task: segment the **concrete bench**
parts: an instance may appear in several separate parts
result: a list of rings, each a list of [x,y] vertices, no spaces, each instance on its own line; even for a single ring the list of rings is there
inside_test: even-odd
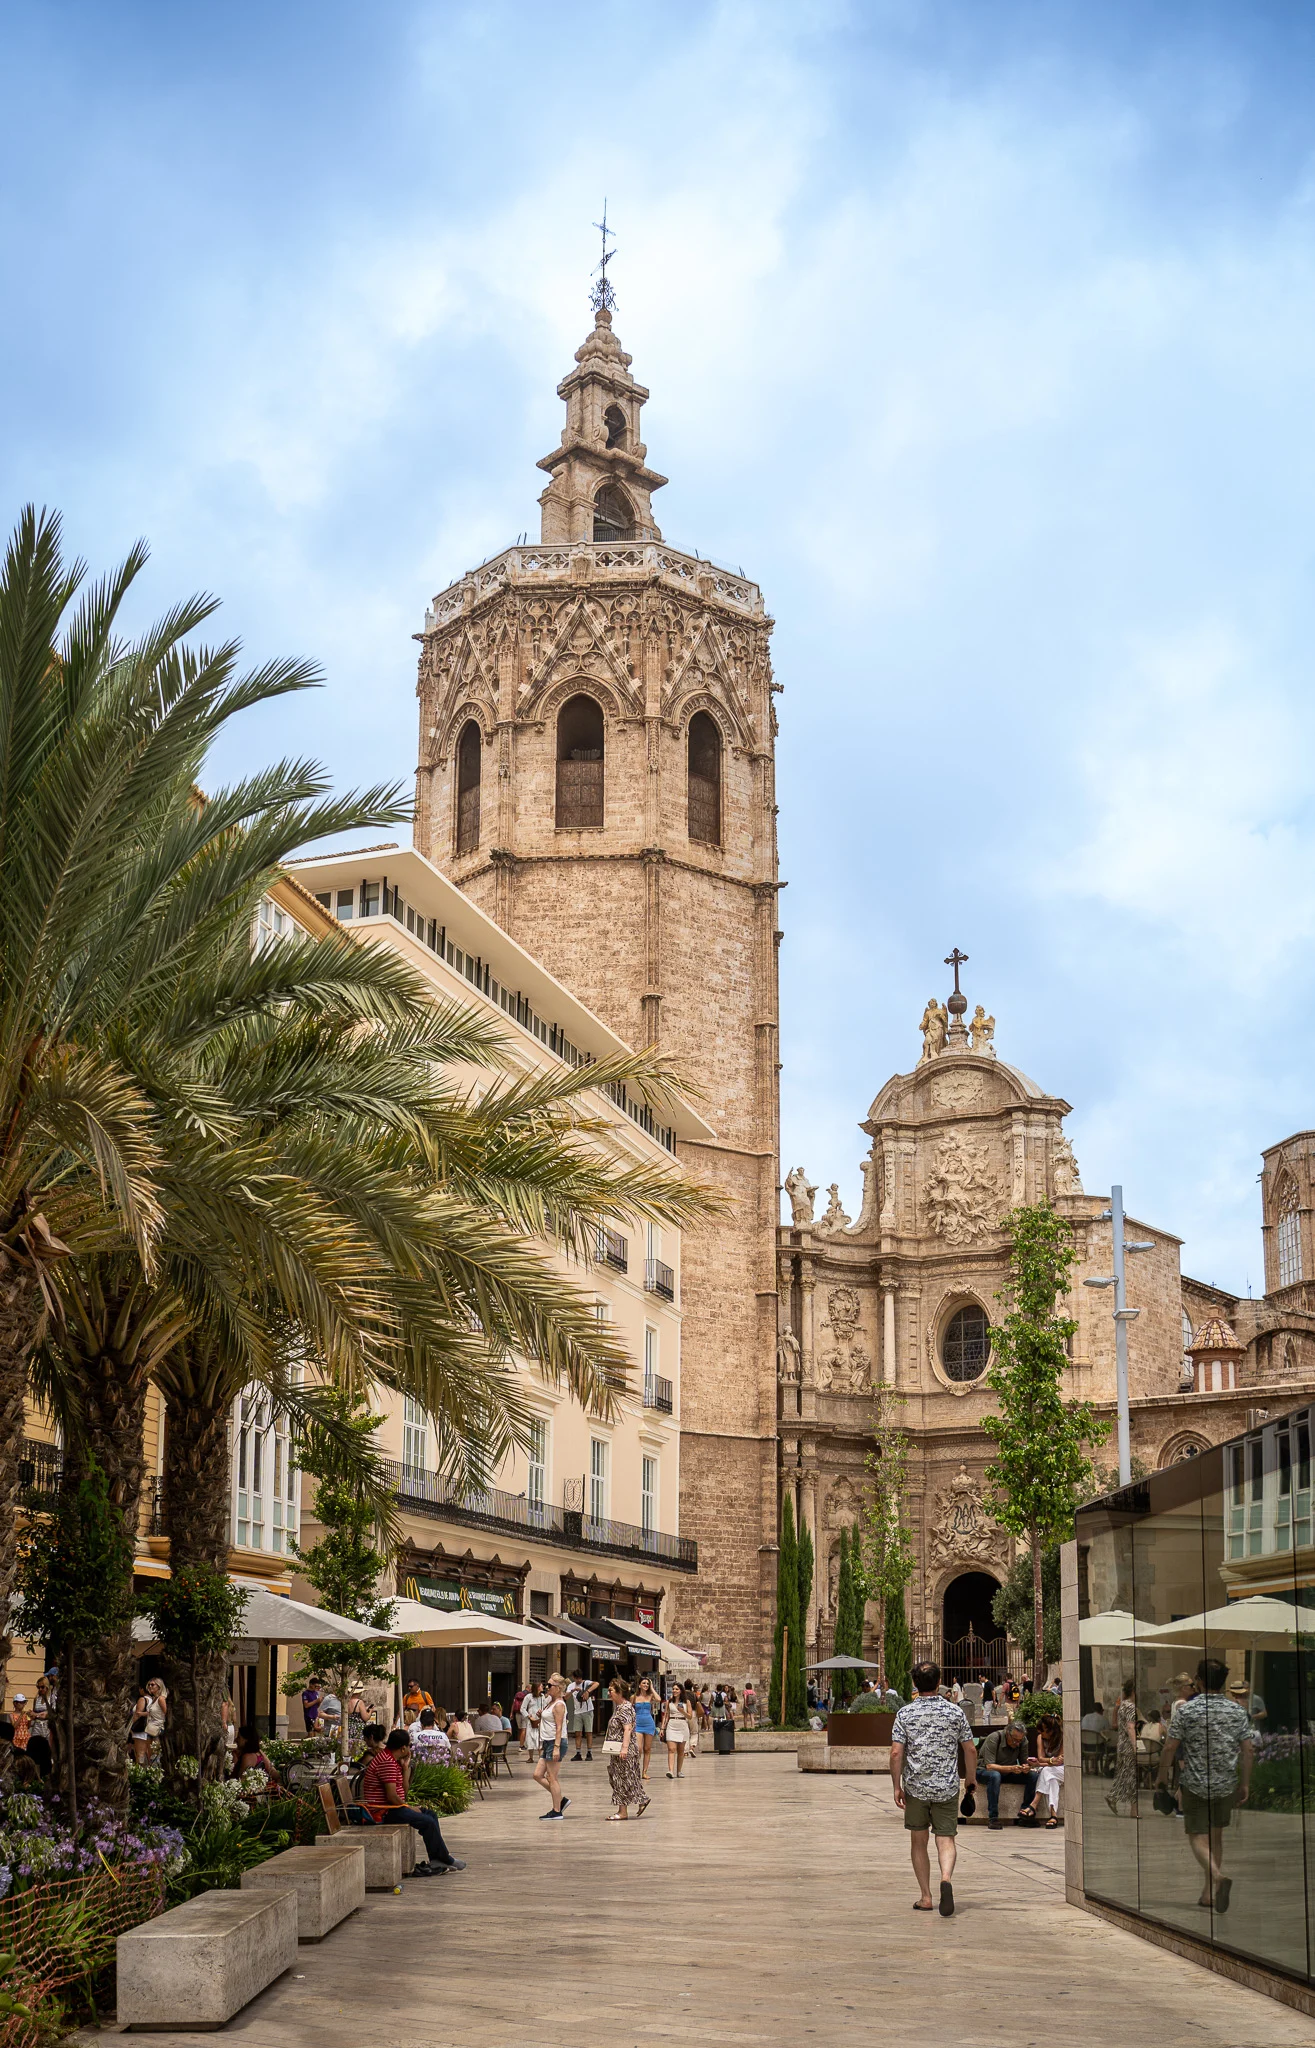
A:
[[[367,1891],[396,1891],[416,1863],[415,1834],[411,1827],[396,1825],[340,1825],[337,1831],[319,1839],[311,1846],[318,1852],[330,1853],[343,1848],[360,1848],[364,1855],[365,1887]]]
[[[289,1890],[296,1898],[298,1940],[315,1942],[324,1938],[342,1919],[365,1902],[365,1852],[353,1843],[340,1848],[335,1840],[320,1845],[290,1848],[243,1874],[241,1884],[244,1892]]]
[[[218,2028],[296,1961],[298,1938],[297,1901],[291,1890],[260,1892],[210,1890],[118,1936],[116,1945],[119,2024],[141,2030],[208,2030]]]

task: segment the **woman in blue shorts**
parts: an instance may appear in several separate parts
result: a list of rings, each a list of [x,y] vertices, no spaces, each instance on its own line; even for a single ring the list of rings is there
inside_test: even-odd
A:
[[[639,1680],[633,1702],[635,1713],[635,1731],[640,1740],[642,1749],[642,1778],[647,1780],[652,1746],[657,1732],[656,1716],[661,1704],[649,1678],[645,1676]]]

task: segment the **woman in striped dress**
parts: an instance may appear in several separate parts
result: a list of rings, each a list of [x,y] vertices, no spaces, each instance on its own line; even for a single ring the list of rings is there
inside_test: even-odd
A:
[[[628,1683],[619,1677],[613,1680],[609,1689],[614,1706],[605,1737],[605,1746],[613,1804],[617,1809],[608,1821],[623,1821],[629,1818],[630,1804],[637,1806],[636,1819],[642,1816],[651,1801],[642,1786],[642,1754],[636,1731],[636,1713],[630,1702]]]

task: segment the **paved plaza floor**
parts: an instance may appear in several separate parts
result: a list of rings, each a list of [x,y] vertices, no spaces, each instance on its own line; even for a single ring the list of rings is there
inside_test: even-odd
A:
[[[573,1804],[562,1823],[538,1821],[545,1802],[523,1768],[444,1831],[466,1873],[407,1883],[401,1897],[377,1896],[319,1946],[302,1947],[297,1965],[223,2030],[244,2048],[575,2048],[650,2048],[650,2044],[841,2044],[863,2039],[1009,2043],[1009,2048],[1125,2048],[1145,2042],[1157,2048],[1268,2048],[1315,2041],[1315,2022],[1064,1904],[1061,1832],[963,1830],[954,1919],[916,1913],[904,1835],[886,1779],[799,1774],[791,1756],[703,1756],[676,1786],[654,1762],[653,1804],[643,1822],[610,1826],[605,1763],[563,1769]],[[160,2034],[158,2048],[200,2036]]]

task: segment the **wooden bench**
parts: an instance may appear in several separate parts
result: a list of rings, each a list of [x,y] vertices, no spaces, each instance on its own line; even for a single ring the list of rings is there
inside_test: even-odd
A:
[[[210,2030],[221,2026],[296,1961],[298,1941],[298,1901],[291,1889],[266,1891],[208,1891],[118,1936],[116,1947],[119,2024],[140,2030]]]
[[[241,1884],[243,1892],[287,1890],[296,1895],[298,1940],[318,1942],[365,1900],[365,1852],[354,1843],[289,1848],[243,1874]]]

